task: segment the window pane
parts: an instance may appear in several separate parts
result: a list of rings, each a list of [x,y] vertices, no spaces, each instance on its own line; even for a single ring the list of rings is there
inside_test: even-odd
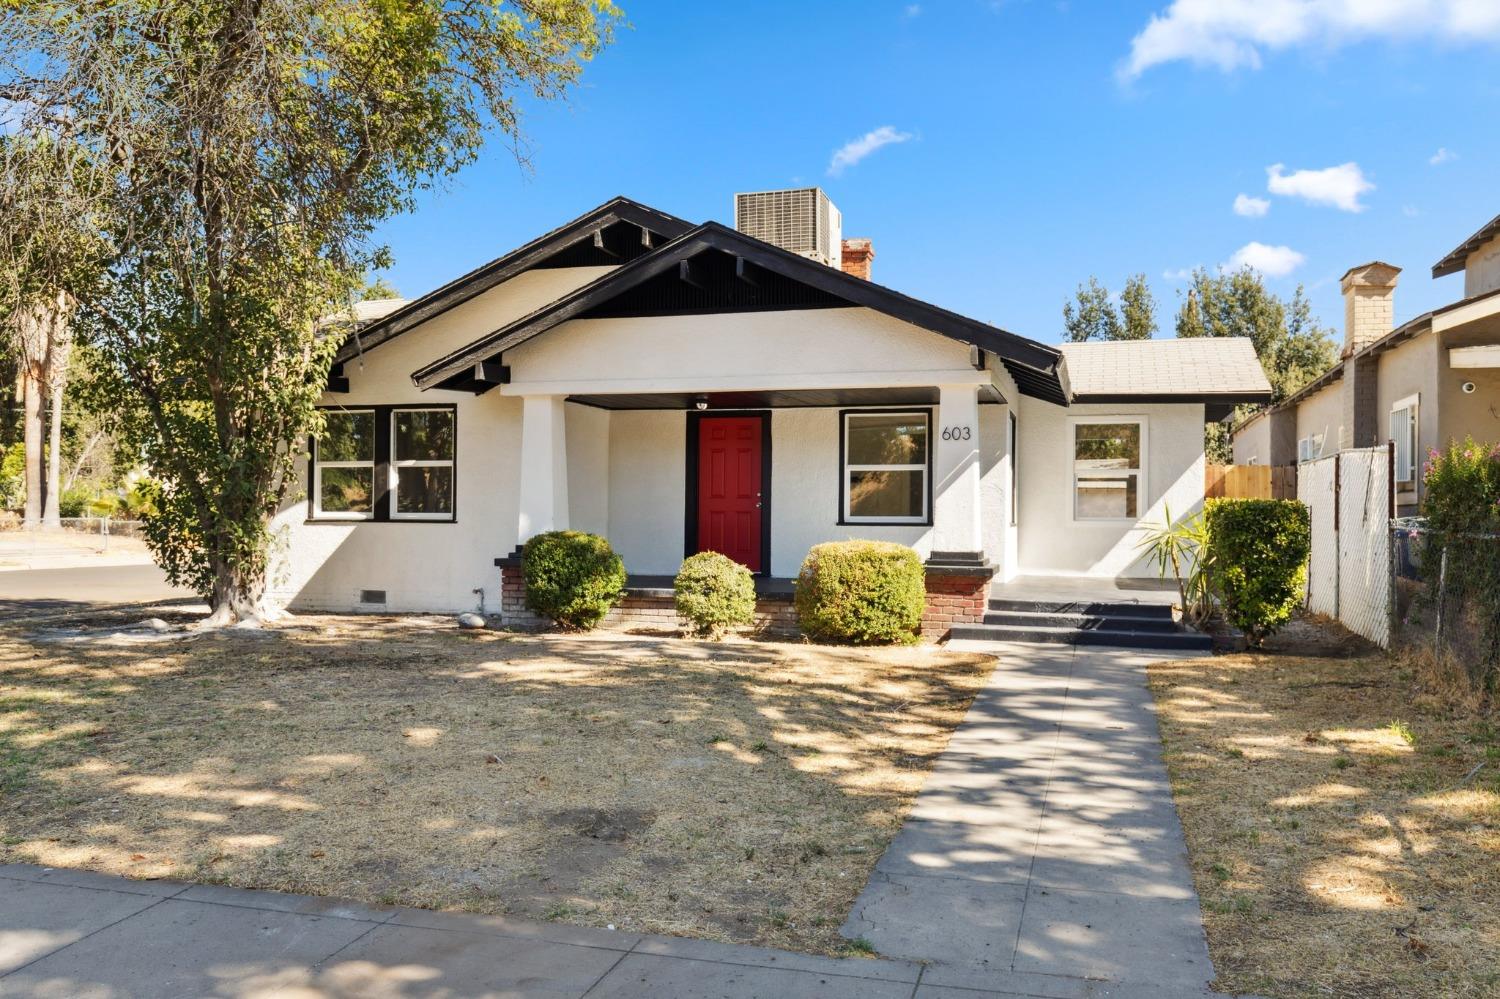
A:
[[[395,460],[452,460],[454,451],[453,444],[453,412],[445,410],[397,412],[395,416]]]
[[[1137,518],[1137,475],[1127,475],[1118,477],[1096,478],[1078,478],[1077,485],[1076,516],[1081,519],[1098,518]]]
[[[886,518],[922,518],[924,514],[925,474],[920,471],[856,471],[849,474],[849,514],[853,517]]]
[[[373,468],[351,468],[320,468],[320,509],[327,513],[368,513],[372,511]]]
[[[1133,423],[1115,424],[1079,424],[1075,426],[1075,458],[1080,468],[1139,468],[1140,454],[1140,425]]]
[[[399,470],[396,494],[396,512],[403,513],[451,514],[453,509],[452,500],[453,469],[449,467],[407,467]]]
[[[874,414],[864,415],[850,414],[848,418],[848,438],[846,462],[852,465],[877,465],[926,464],[928,445],[926,419],[918,414]]]
[[[318,446],[318,458],[323,461],[374,461],[374,414],[370,412],[331,412],[326,414],[325,430]]]

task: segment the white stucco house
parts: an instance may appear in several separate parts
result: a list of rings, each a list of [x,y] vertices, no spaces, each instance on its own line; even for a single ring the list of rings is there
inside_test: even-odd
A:
[[[477,607],[520,614],[514,598],[501,605],[502,571],[513,584],[519,545],[537,532],[568,527],[605,535],[637,581],[674,575],[686,553],[723,550],[769,582],[793,577],[812,544],[855,536],[913,545],[928,562],[933,592],[986,594],[990,581],[1024,573],[1105,577],[1152,576],[1136,549],[1142,525],[1198,508],[1204,489],[1203,428],[1241,403],[1265,401],[1270,390],[1248,341],[1212,339],[1050,346],[901,294],[869,280],[870,243],[841,239],[839,214],[820,190],[802,189],[736,197],[737,228],[689,222],[619,197],[414,301],[388,303],[343,346],[324,398],[330,431],[309,447],[306,498],[281,512],[271,591],[294,609],[452,611]]]

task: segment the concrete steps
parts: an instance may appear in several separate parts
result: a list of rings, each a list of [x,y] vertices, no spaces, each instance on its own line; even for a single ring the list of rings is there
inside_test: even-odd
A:
[[[950,638],[1173,650],[1212,650],[1213,642],[1209,635],[1184,628],[1174,620],[1171,607],[1164,605],[1128,603],[1040,601],[993,599],[981,624],[957,626],[951,630]]]

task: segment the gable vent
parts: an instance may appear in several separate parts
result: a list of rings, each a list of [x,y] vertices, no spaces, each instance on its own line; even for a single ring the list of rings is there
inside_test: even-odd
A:
[[[735,194],[735,226],[740,232],[833,267],[841,265],[842,215],[820,188],[807,188]]]

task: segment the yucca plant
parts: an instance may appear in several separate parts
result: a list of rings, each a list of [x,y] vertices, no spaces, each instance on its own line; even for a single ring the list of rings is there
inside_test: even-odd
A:
[[[1164,516],[1161,525],[1148,527],[1137,548],[1146,551],[1157,566],[1161,578],[1166,578],[1169,571],[1176,582],[1185,621],[1195,627],[1203,625],[1212,615],[1214,610],[1214,595],[1212,581],[1212,553],[1209,545],[1205,518],[1201,512],[1175,522],[1168,507],[1164,506]]]

